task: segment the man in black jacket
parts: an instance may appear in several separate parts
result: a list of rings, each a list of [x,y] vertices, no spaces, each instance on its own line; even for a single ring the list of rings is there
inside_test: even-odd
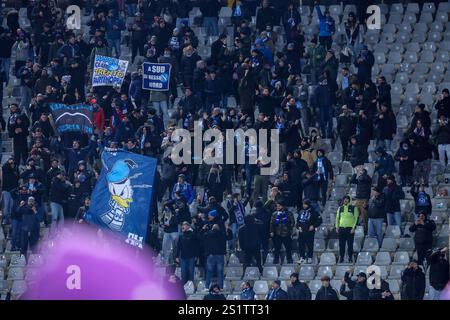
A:
[[[318,203],[319,199],[320,189],[319,180],[318,182],[317,175],[312,171],[308,171],[310,172],[305,172],[302,176],[302,185],[304,192],[304,194],[305,198],[309,200],[312,207],[314,207],[317,212],[320,212],[320,207]]]
[[[450,93],[448,88],[442,89],[442,93],[438,100],[438,101],[435,106],[435,109],[438,110],[438,115],[439,119],[443,114],[446,118],[450,118]]]
[[[295,200],[295,206],[299,209],[302,205],[303,189],[301,179],[296,179],[302,177],[304,173],[308,172],[309,170],[308,164],[305,160],[301,158],[301,151],[298,150],[293,153],[293,157],[288,156],[285,169],[287,170],[288,176],[292,178],[291,184],[293,188],[298,190],[297,194],[296,192],[297,197]]]
[[[353,111],[346,106],[348,105],[343,105],[341,109],[342,109],[342,113],[337,117],[337,130],[341,142],[343,154],[342,161],[348,160],[348,146],[350,141],[350,137],[356,133],[356,116],[351,112]]]
[[[290,277],[291,286],[289,286],[287,292],[289,300],[311,300],[311,292],[307,284],[298,280],[298,273],[292,273]]]
[[[263,270],[261,263],[260,245],[261,247],[260,233],[258,229],[258,225],[255,224],[255,219],[253,215],[249,215],[244,218],[245,223],[239,230],[238,237],[240,248],[244,251],[245,257],[243,268],[245,270],[249,266],[253,265],[253,259],[257,260],[256,261],[256,265],[259,269],[261,274]]]
[[[376,286],[369,290],[369,300],[394,300],[394,297],[391,292],[389,287],[389,283],[382,279],[379,280],[381,280],[381,284],[379,288],[376,288]],[[369,275],[370,277],[375,271]]]
[[[289,298],[287,293],[281,288],[281,284],[280,280],[277,280],[273,281],[271,290],[269,291],[267,295],[266,300],[288,300]]]
[[[221,293],[221,289],[218,284],[213,284],[209,290],[209,294],[204,296],[203,300],[226,300],[226,297]]]
[[[445,287],[449,280],[449,263],[445,256],[448,249],[447,247],[445,248],[439,249],[434,252],[430,256],[429,260],[430,270],[430,281],[429,300],[439,300],[442,291]]]
[[[224,269],[226,249],[226,241],[231,239],[232,235],[231,230],[227,229],[226,231],[220,229],[220,226],[217,224],[212,225],[212,227],[206,223],[203,229],[204,250],[205,252],[207,269],[206,272],[205,287],[208,288],[210,287],[212,277],[214,272],[216,271],[217,277],[217,283],[219,288],[223,288],[224,278]]]
[[[436,228],[435,221],[427,219],[427,215],[421,210],[414,224],[408,230],[415,233],[414,237],[415,245],[417,252],[417,259],[419,265],[423,265],[423,261],[426,259],[428,262],[428,251],[432,248],[433,238],[433,232]]]
[[[382,231],[383,223],[386,217],[385,210],[385,201],[383,193],[381,193],[379,187],[373,187],[373,195],[370,200],[368,204],[367,217],[368,215],[368,234],[370,238],[377,238],[378,244],[381,249],[382,242]]]
[[[450,127],[448,118],[443,115],[441,115],[439,119],[439,125],[438,129],[434,132],[433,136],[435,137],[435,142],[438,147],[439,159],[444,168],[446,164],[445,158],[447,158],[447,162],[450,162]]]
[[[362,142],[362,140],[358,134],[358,136],[354,135],[354,136],[350,137],[350,143],[349,160],[354,168],[358,166],[363,165],[368,162],[368,145]]]
[[[208,206],[204,207],[198,207],[198,211],[207,215],[208,217],[208,222],[211,226],[214,224],[218,224],[222,232],[225,232],[225,221],[227,221],[229,217],[229,216],[225,209],[218,203],[217,204],[216,197],[212,196],[208,198]]]
[[[357,276],[357,280],[355,281],[351,279],[349,270],[344,274],[344,278],[340,290],[340,294],[344,296],[349,300],[369,300],[369,290],[367,284],[367,277],[364,272],[360,272]],[[346,290],[346,286],[348,286],[349,290]]]
[[[2,213],[0,216],[2,216],[2,224],[9,224],[13,208],[13,204],[12,191],[19,187],[19,172],[14,159],[10,157],[2,168],[2,177],[1,181],[2,185]]]
[[[27,116],[21,112],[17,104],[14,103],[10,105],[10,115],[7,122],[7,126],[9,137],[13,139],[13,149],[15,162],[19,165],[24,164],[28,156],[27,138],[29,134],[29,129],[30,122]]]
[[[296,227],[298,231],[298,235],[299,249],[300,259],[299,263],[312,263],[314,244],[314,237],[316,228],[320,226],[322,222],[322,219],[319,212],[316,211],[311,205],[310,201],[306,198],[303,202],[303,208],[298,213]],[[305,246],[307,247],[307,254],[305,250]]]
[[[21,245],[21,254],[26,255],[29,246],[34,253],[35,244],[36,245],[39,239],[39,230],[38,211],[33,197],[29,197],[26,204],[25,201],[21,201],[18,215],[22,217],[20,247]]]
[[[367,170],[360,166],[356,168],[356,173],[352,177],[351,183],[357,185],[356,192],[355,202],[355,206],[358,207],[359,213],[362,220],[365,235],[367,235],[368,223],[367,213],[366,210],[371,193],[372,178],[367,174]]]
[[[322,286],[318,291],[316,295],[315,300],[339,300],[338,295],[336,291],[330,284],[330,279],[328,276],[324,276],[321,278]]]
[[[401,278],[402,282],[401,291],[401,300],[423,300],[425,292],[425,287],[426,283],[425,279],[425,275],[421,268],[418,265],[417,260],[412,260],[409,264],[407,268],[403,272]]]
[[[322,149],[317,149],[317,158],[313,166],[313,169],[316,174],[320,185],[322,201],[322,205],[325,206],[327,200],[327,196],[328,184],[330,181],[334,181],[333,167],[329,159],[325,155],[325,151]]]
[[[194,281],[195,261],[198,256],[199,240],[198,235],[194,232],[189,223],[184,221],[181,228],[182,232],[178,239],[178,243],[176,247],[177,252],[176,257],[176,261],[180,263],[181,273],[181,279],[183,284],[189,281]]]
[[[50,189],[50,204],[52,219],[52,230],[55,230],[57,221],[59,221],[59,226],[64,226],[64,207],[67,203],[71,190],[71,185],[66,179],[64,172],[60,171],[53,180]]]

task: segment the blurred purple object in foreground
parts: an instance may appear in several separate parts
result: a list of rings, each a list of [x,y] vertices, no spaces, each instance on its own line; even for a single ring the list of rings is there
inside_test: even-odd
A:
[[[53,246],[46,240],[43,256],[44,264],[40,268],[33,279],[34,284],[29,289],[21,298],[29,300],[160,300],[183,299],[181,292],[175,292],[154,266],[150,253],[125,245],[118,243],[116,239],[104,234],[100,239],[94,230],[88,226],[78,226],[66,231],[55,241]],[[136,250],[140,251],[138,255]]]

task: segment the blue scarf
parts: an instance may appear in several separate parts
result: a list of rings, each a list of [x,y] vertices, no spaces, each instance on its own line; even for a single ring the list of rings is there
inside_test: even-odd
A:
[[[281,224],[287,224],[287,215],[285,211],[281,212],[279,210],[276,214],[276,217],[274,223],[275,225],[279,225],[281,221]]]
[[[324,157],[318,157],[317,160],[317,172],[318,170],[317,180],[319,181],[321,180],[321,176],[323,176],[323,179],[326,180],[325,169],[323,165],[323,161]]]

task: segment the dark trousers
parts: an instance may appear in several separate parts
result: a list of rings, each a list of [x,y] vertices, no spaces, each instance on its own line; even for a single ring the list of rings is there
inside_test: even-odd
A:
[[[345,255],[345,250],[347,244],[347,250],[349,259],[353,259],[353,247],[354,235],[355,234],[351,233],[352,228],[341,228],[340,227],[338,236],[339,238],[339,242],[340,258],[342,261]]]
[[[348,156],[348,148],[350,140],[350,136],[348,135],[340,135],[340,137],[342,148],[343,153],[342,151],[343,158],[342,156],[342,161],[345,161]]]
[[[275,235],[273,239],[274,247],[275,250],[274,255],[274,263],[278,265],[280,255],[281,245],[284,245],[286,252],[286,258],[288,263],[292,263],[292,240],[290,236],[284,237],[280,237],[282,236]]]
[[[21,244],[20,242],[21,248],[21,254],[26,255],[29,246],[33,252],[34,248],[37,243],[39,239],[39,228],[34,228],[30,231],[31,230],[21,230]]]
[[[299,253],[301,258],[313,258],[314,240],[314,238],[315,232],[304,231],[299,233],[298,243],[299,247]],[[305,250],[305,246],[306,248],[308,250]]]
[[[319,36],[319,43],[324,46],[326,50],[327,50],[331,49],[332,43],[332,37],[330,36]]]
[[[428,263],[429,254],[428,250],[429,250],[433,247],[429,244],[417,244],[415,245],[417,252],[417,256],[418,264],[423,266],[423,261],[426,260],[427,260]]]
[[[26,161],[28,157],[28,151],[27,146],[25,141],[24,145],[20,144],[18,145],[14,145],[13,149],[14,157],[15,162],[19,165],[21,164],[25,164]]]
[[[182,283],[184,284],[189,281],[194,281],[195,263],[195,258],[191,258],[185,259],[181,258],[180,260],[181,276]]]
[[[327,199],[328,181],[326,180],[322,180],[319,182],[319,186],[321,193],[321,197],[322,205],[325,206]]]
[[[259,248],[252,248],[254,249],[250,249],[244,250],[244,262],[243,266],[244,270],[248,267],[253,265],[253,261],[255,261],[258,268],[261,273],[263,272],[261,261],[261,254]]]
[[[137,53],[139,49],[139,55],[141,56],[145,56],[144,50],[144,46],[145,42],[141,41],[132,40],[132,44],[131,42],[132,48],[132,63],[134,63],[134,60],[137,54]]]
[[[268,252],[269,252],[269,238],[267,237],[263,237],[261,241],[261,249],[263,250],[263,254],[262,261],[263,259],[263,264],[265,264]]]

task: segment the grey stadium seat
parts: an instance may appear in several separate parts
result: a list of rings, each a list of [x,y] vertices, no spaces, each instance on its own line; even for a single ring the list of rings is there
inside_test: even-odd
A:
[[[423,45],[423,50],[426,50],[435,52],[437,50],[437,46],[436,43],[432,42],[425,42]]]
[[[242,267],[228,267],[226,274],[225,279],[230,280],[239,280],[242,278],[243,272]]]
[[[269,287],[267,281],[257,280],[259,281],[255,281],[253,288],[255,292],[255,294],[260,295],[267,294],[269,290]]]
[[[392,279],[388,279],[387,282],[388,282],[390,291],[394,294],[396,294],[400,292],[399,284],[398,280]]]
[[[436,9],[436,7],[434,3],[432,2],[426,2],[428,3],[424,3],[422,10],[422,12],[431,13],[435,13]]]
[[[339,250],[339,240],[337,239],[330,239],[328,242],[327,250],[326,251],[337,253]]]
[[[343,279],[349,267],[344,265],[338,265],[336,268],[335,274],[335,278],[338,279]]]
[[[393,3],[390,8],[390,12],[392,13],[396,13],[403,14],[404,10],[404,7],[402,3]]]
[[[22,267],[11,267],[8,272],[8,276],[7,280],[23,280],[25,277],[24,268]]]
[[[259,280],[260,276],[260,273],[258,268],[256,267],[247,267],[244,274],[244,279],[249,280]]]
[[[406,8],[406,12],[409,13],[413,13],[418,14],[420,11],[418,3],[408,3]]]
[[[390,52],[388,57],[388,61],[389,63],[398,64],[402,62],[402,58],[400,53],[395,51],[394,52]]]
[[[321,281],[319,280],[314,280],[310,281],[309,285],[308,285],[311,291],[311,293],[312,293],[316,294],[317,292],[321,287]]]
[[[401,234],[401,232],[399,226],[393,225],[388,225],[386,229],[385,235],[386,237],[395,238],[400,238]]]
[[[314,242],[314,252],[320,252],[320,253],[325,251],[325,240],[323,239],[315,239]]]
[[[403,22],[407,22],[411,24],[415,24],[417,22],[417,18],[416,14],[410,12],[406,12],[403,18]]]
[[[370,252],[359,252],[357,257],[356,264],[359,265],[371,265],[373,261],[373,260],[372,256]]]
[[[193,282],[192,281],[188,281],[184,286],[184,290],[187,295],[190,295],[195,293],[195,286]]]
[[[336,263],[336,257],[334,253],[328,252],[324,252],[326,253],[322,253],[320,257],[320,265],[335,265]]]
[[[385,237],[383,240],[382,245],[380,251],[394,252],[397,248],[397,241],[395,238],[391,238]]]
[[[428,29],[428,28],[427,24],[423,22],[419,22],[419,23],[414,24],[414,31],[417,31],[423,33],[427,33]]]
[[[299,279],[304,280],[310,280],[314,279],[315,275],[315,271],[313,266],[304,266],[306,265],[302,266],[301,267],[299,271]]]
[[[316,279],[319,279],[324,276],[329,276],[331,280],[333,277],[333,269],[329,266],[322,266],[320,267],[319,267],[316,275]]]
[[[382,265],[386,266],[391,264],[391,257],[389,252],[378,252],[376,256],[375,263],[375,265]]]
[[[392,265],[390,271],[389,275],[389,279],[400,279],[403,271],[406,267],[407,266],[401,265]]]
[[[425,50],[421,52],[421,57],[420,61],[423,62],[428,63],[432,63],[434,60],[435,59],[434,54],[432,51]]]
[[[283,266],[280,271],[279,279],[282,280],[288,280],[290,278],[291,274],[295,272],[296,271],[294,266]]]
[[[377,252],[379,248],[379,247],[377,239],[373,238],[366,238],[364,242],[363,249],[362,249],[363,251],[372,252]]]
[[[278,272],[277,267],[273,266],[265,266],[263,269],[263,274],[261,279],[274,280],[278,279]]]
[[[394,256],[394,259],[393,264],[396,265],[400,264],[401,265],[405,265],[409,263],[410,262],[410,258],[408,252],[404,251],[397,251]]]

